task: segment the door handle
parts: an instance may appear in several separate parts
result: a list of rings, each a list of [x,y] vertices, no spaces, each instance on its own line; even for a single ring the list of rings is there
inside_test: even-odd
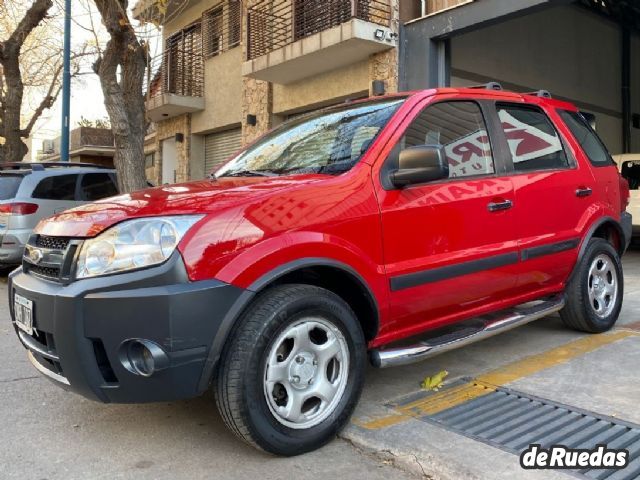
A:
[[[581,198],[583,197],[587,197],[591,195],[592,195],[592,189],[588,187],[581,187],[576,190],[576,196]]]
[[[513,202],[510,200],[505,200],[501,201],[488,203],[488,210],[491,212],[495,212],[500,211],[507,210],[513,207]]]

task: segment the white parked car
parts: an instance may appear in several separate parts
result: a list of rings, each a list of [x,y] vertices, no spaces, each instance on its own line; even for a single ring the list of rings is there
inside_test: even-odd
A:
[[[633,236],[636,240],[640,238],[640,153],[634,154],[626,154],[613,156],[620,169],[622,176],[628,181],[630,188],[630,203],[627,210],[633,216]]]

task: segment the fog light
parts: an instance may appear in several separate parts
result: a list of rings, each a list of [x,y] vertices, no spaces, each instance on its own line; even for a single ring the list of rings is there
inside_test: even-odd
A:
[[[134,339],[123,342],[120,348],[120,360],[123,366],[130,372],[140,376],[149,377],[158,371],[166,368],[169,364],[169,358],[162,348],[154,342],[147,340]]]

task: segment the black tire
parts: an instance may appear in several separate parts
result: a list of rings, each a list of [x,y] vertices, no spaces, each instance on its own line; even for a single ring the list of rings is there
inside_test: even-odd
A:
[[[363,385],[366,362],[366,344],[361,327],[349,305],[332,292],[318,287],[306,285],[285,285],[272,288],[260,294],[240,319],[222,354],[214,387],[217,405],[225,423],[240,438],[253,446],[275,455],[292,456],[312,451],[324,445],[336,436],[348,421],[359,399]],[[317,425],[306,429],[290,428],[279,421],[271,410],[266,398],[264,378],[266,362],[273,345],[281,334],[297,320],[308,315],[322,316],[337,328],[348,346],[349,368],[343,394],[330,416]]]
[[[566,326],[576,330],[591,333],[601,333],[607,331],[613,327],[617,320],[621,309],[624,290],[624,280],[622,266],[619,255],[613,246],[607,241],[601,238],[593,238],[588,242],[586,250],[571,279],[566,289],[566,305],[560,313],[561,318]],[[595,260],[602,255],[608,257],[611,261],[617,277],[616,285],[617,295],[611,306],[610,311],[604,315],[598,315],[589,297],[590,279],[590,270]]]

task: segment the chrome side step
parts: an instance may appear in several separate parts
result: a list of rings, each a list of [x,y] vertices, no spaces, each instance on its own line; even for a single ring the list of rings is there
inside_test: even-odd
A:
[[[396,348],[383,348],[370,351],[371,362],[375,367],[382,368],[405,365],[421,361],[447,351],[467,345],[512,329],[560,311],[565,305],[564,295],[557,295],[541,301],[524,304],[489,316],[475,319],[481,323],[476,327],[466,327],[448,334],[423,340],[415,344]]]

